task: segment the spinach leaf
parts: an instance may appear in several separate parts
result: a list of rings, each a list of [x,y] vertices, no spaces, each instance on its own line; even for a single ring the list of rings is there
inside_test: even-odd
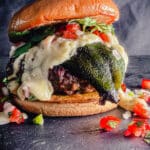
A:
[[[22,54],[28,52],[28,50],[37,44],[42,40],[48,36],[54,34],[55,30],[55,28],[51,26],[47,27],[46,29],[44,29],[42,33],[39,33],[39,31],[35,32],[32,37],[31,37],[29,42],[28,42],[22,46],[16,49],[15,54],[14,52],[13,58],[17,58],[18,57]]]
[[[20,47],[16,49],[16,50],[13,56],[15,58],[19,57],[20,55],[28,51],[28,49],[32,47],[32,43],[30,42],[28,43],[27,43]]]

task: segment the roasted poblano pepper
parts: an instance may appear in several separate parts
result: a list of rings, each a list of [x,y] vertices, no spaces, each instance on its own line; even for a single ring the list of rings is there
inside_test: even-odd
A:
[[[106,46],[100,43],[95,43],[93,44],[87,45],[78,49],[76,55],[72,56],[72,58],[64,63],[63,66],[68,69],[71,73],[79,77],[88,81],[91,83],[100,94],[103,98],[103,100],[108,99],[114,101],[112,102],[117,102],[118,100],[118,95],[117,90],[119,89],[124,78],[125,68],[125,64],[123,58],[120,56],[118,59],[113,53],[113,49],[109,48]]]

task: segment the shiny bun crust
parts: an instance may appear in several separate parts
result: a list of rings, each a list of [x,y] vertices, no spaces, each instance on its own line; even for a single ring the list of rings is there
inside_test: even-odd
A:
[[[117,20],[118,20],[119,16],[119,12],[118,8],[115,3],[111,0],[38,0],[33,3],[24,7],[14,15],[9,25],[9,32],[14,31],[22,31],[36,27],[55,23],[62,22],[72,19],[79,18],[90,17],[95,18],[98,22],[103,23],[112,23]]]
[[[61,96],[53,95],[51,99],[51,100],[45,102],[37,101],[24,101],[20,100],[17,98],[14,99],[14,101],[19,107],[28,112],[38,114],[42,113],[45,116],[51,116],[60,117],[65,116],[63,117],[80,116],[84,116],[102,113],[113,109],[117,107],[117,104],[113,103],[109,101],[106,101],[105,105],[100,105],[99,102],[100,98],[98,94],[99,93],[93,92],[91,93],[81,94],[77,94],[69,96]]]

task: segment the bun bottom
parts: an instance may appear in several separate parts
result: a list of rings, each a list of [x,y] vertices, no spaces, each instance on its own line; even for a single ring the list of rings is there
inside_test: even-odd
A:
[[[100,97],[99,96],[97,92],[92,92],[94,93],[78,94],[77,94],[69,96],[60,96],[53,95],[51,99],[48,101],[40,102],[42,101],[24,101],[20,100],[17,98],[14,99],[14,102],[25,111],[33,113],[38,114],[42,113],[44,116],[63,117],[80,116],[84,116],[97,114],[112,110],[113,109],[117,107],[117,104],[113,103],[109,101],[106,101],[105,105],[100,105],[99,102]]]

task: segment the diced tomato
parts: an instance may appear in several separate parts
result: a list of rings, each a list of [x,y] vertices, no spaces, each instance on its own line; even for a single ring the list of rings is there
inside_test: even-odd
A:
[[[129,132],[131,131],[127,129],[126,131],[125,129],[124,136],[126,136],[126,137],[131,135],[133,133]]]
[[[146,124],[146,128],[149,132],[150,130],[150,124]]]
[[[133,136],[140,137],[144,137],[145,135],[149,130],[149,125],[147,120],[143,119],[142,119],[137,118],[133,120],[128,126],[127,130],[125,130],[124,135],[125,136]]]
[[[142,79],[141,86],[143,89],[150,89],[150,79]]]
[[[100,37],[104,42],[109,42],[110,41],[108,36],[106,36],[108,35],[97,30],[96,29],[93,33]]]
[[[100,32],[97,30],[96,29],[93,33],[98,36],[100,37]]]
[[[123,83],[122,82],[121,89],[124,91],[122,92],[126,92],[126,85]]]
[[[150,118],[150,113],[148,109],[141,103],[137,103],[137,105],[136,103],[133,109],[133,112],[138,116],[144,118]]]
[[[109,42],[110,41],[108,36],[106,35],[108,34],[102,33],[101,32],[100,36],[104,42]]]
[[[74,33],[75,32],[78,30],[80,30],[80,25],[75,23],[73,24],[67,24],[66,26],[66,30]]]
[[[146,100],[146,102],[150,104],[150,95]]]
[[[77,39],[78,35],[77,37],[76,33],[71,32],[66,30],[66,31],[63,32],[63,37],[67,39]]]
[[[11,112],[10,116],[9,120],[10,118],[10,122],[14,122],[18,124],[25,122],[24,121],[24,119],[22,113],[20,112],[21,111],[16,108],[13,108],[15,109]]]
[[[77,37],[76,31],[79,30],[80,30],[80,28],[79,24],[67,24],[66,26],[66,30],[63,31],[63,37],[69,39],[77,39],[78,35]]]
[[[116,128],[118,128],[116,127],[120,124],[121,120],[119,118],[112,116],[105,116],[107,117],[103,117],[100,121],[100,128],[106,130],[106,131],[110,131]]]
[[[70,39],[77,39],[78,35],[77,37],[76,31],[79,30],[80,30],[80,25],[75,23],[73,24],[67,24],[66,26],[60,27],[56,33],[57,35],[61,35],[65,38]]]

